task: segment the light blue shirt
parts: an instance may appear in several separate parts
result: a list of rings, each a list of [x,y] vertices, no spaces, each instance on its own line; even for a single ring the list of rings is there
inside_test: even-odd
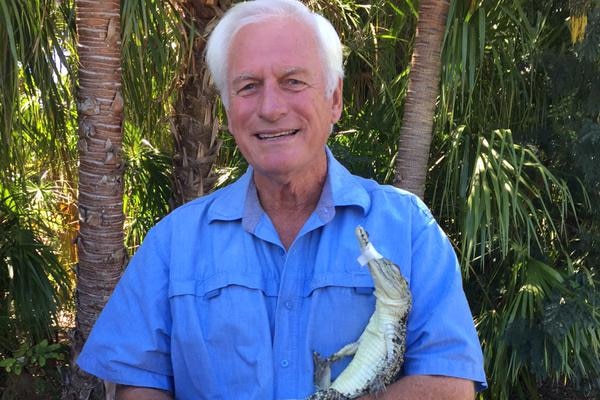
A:
[[[353,231],[358,224],[364,226],[378,252],[396,263],[409,283],[413,296],[413,307],[409,316],[404,374],[446,375],[474,380],[480,389],[485,388],[482,354],[470,311],[462,289],[460,270],[452,246],[422,202],[407,192],[352,175],[334,159],[328,149],[328,174],[320,201],[287,252],[282,245],[271,221],[261,208],[252,179],[252,168],[234,184],[178,208],[154,227],[136,253],[97,322],[77,362],[81,368],[106,380],[128,385],[158,388],[171,391],[179,400],[218,399],[302,399],[314,392],[312,351],[328,356],[359,337],[374,310],[373,283],[368,271],[355,260],[361,253]],[[334,363],[333,379],[350,360]]]

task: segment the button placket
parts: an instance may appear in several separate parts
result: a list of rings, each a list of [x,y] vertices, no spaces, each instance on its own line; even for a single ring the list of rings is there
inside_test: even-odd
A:
[[[298,300],[302,294],[302,285],[304,273],[302,267],[304,259],[302,252],[303,237],[301,235],[292,245],[286,255],[281,275],[278,305],[276,315],[276,331],[274,343],[274,357],[280,370],[277,377],[277,390],[278,396],[285,397],[297,390],[299,371],[297,370],[300,365],[298,361],[299,353],[298,337],[300,328],[300,316],[298,306]]]

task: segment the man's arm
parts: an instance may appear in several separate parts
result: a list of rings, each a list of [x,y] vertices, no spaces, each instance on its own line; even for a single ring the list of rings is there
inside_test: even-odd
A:
[[[414,399],[423,400],[473,400],[475,397],[474,383],[469,380],[440,376],[413,375],[404,377],[388,387],[385,392],[376,396],[364,396],[361,400],[396,400],[405,399],[410,400]]]
[[[173,396],[168,392],[156,389],[147,388],[130,386],[118,385],[116,391],[116,400],[174,400]]]

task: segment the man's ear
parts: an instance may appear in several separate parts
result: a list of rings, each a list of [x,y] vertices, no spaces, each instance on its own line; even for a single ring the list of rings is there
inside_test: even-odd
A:
[[[331,123],[334,124],[338,122],[341,117],[342,112],[343,108],[343,80],[339,77],[338,82],[332,94],[331,117]]]

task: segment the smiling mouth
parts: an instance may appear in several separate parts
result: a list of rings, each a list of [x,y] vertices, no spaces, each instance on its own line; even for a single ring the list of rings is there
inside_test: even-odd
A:
[[[291,130],[273,133],[260,133],[256,135],[260,140],[272,140],[277,139],[282,137],[286,137],[295,135],[299,130],[295,129],[297,130]]]

